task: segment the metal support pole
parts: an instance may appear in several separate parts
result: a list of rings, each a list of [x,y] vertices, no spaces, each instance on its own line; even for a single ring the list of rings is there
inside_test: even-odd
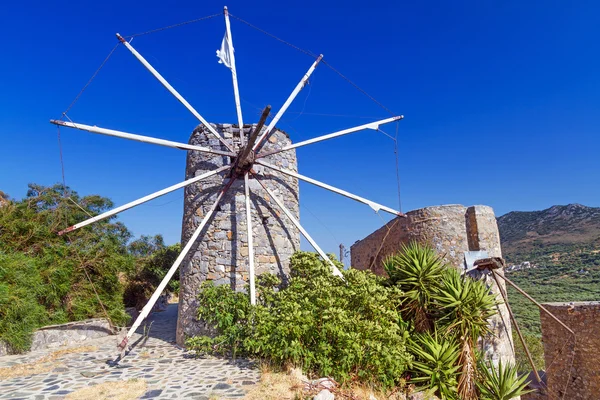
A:
[[[529,300],[535,304],[539,309],[543,311],[553,319],[574,336],[575,336],[575,332],[572,330],[565,324],[561,321],[542,305],[534,299],[510,280],[503,275],[497,274],[497,276],[501,278],[513,287],[520,293],[523,295]]]
[[[258,151],[273,129],[287,109],[305,85],[308,80],[310,76],[313,72],[324,56],[321,54],[317,59],[311,66],[307,72],[295,88],[286,101],[282,107],[275,116],[271,122],[268,126],[266,131],[259,139],[256,143],[253,148],[254,151]]]
[[[495,270],[491,269],[492,275],[497,285],[503,299],[508,311],[512,322],[516,330],[521,343],[526,353],[529,362],[531,366],[535,376],[538,384],[542,385],[543,383],[535,365],[533,359],[527,346],[524,339],[519,326],[515,318],[511,308],[509,304],[507,296],[503,289],[497,276],[499,275]]]
[[[252,225],[252,221],[250,204],[249,181],[249,175],[247,172],[244,176],[245,184],[245,196],[246,210],[247,232],[248,253],[249,267],[250,302],[252,306],[256,304],[255,281],[254,258],[253,240]]]
[[[290,220],[302,234],[313,247],[322,258],[331,265],[332,269],[333,275],[341,277],[343,280],[343,276],[339,270],[331,260],[318,245],[308,233],[300,224],[299,222],[293,215],[285,206],[283,202],[269,189],[254,175],[256,179],[262,187],[269,195],[272,200],[278,205]]]
[[[382,210],[387,212],[396,216],[404,216],[406,215],[398,211],[361,197],[316,180],[297,173],[293,171],[278,167],[262,160],[256,160],[256,164],[262,165],[266,167],[307,182],[333,192],[349,198],[362,203],[366,204],[376,212]]]
[[[185,150],[191,150],[214,154],[230,156],[235,156],[235,154],[231,152],[211,149],[211,148],[193,145],[161,139],[135,134],[120,131],[82,124],[57,120],[50,120],[50,123],[55,125],[83,130],[88,132],[127,139],[147,143]]]
[[[222,189],[219,193],[216,200],[191,237],[155,291],[148,302],[144,307],[136,320],[119,346],[121,350],[125,349],[126,345],[141,323],[148,315],[156,302],[168,283],[195,243],[207,223],[215,211],[219,203],[234,181],[232,178]]]
[[[231,33],[229,15],[226,5],[224,8],[224,12],[226,28],[226,38],[229,42],[229,56],[231,63],[231,69],[235,101],[238,123],[240,131],[240,142],[243,146],[244,141],[243,128],[243,121],[242,114],[238,84],[233,42]]]
[[[116,214],[144,203],[156,198],[204,179],[217,174],[230,168],[230,164],[217,169],[195,177],[153,193],[116,208],[91,218],[67,228],[59,232],[58,235],[61,235],[83,227],[112,216]]]
[[[286,146],[280,149],[275,150],[257,155],[257,158],[262,158],[270,155],[289,150],[314,143],[334,138],[340,136],[348,134],[367,129],[377,130],[381,124],[382,125],[403,119],[402,115],[399,116],[397,116],[350,128],[339,131],[329,134],[310,139]]]
[[[198,112],[167,82],[157,70],[152,67],[143,56],[132,47],[118,32],[116,35],[119,41],[124,44],[129,51],[137,58],[164,87],[180,102],[228,149],[233,152],[233,148],[229,144]]]

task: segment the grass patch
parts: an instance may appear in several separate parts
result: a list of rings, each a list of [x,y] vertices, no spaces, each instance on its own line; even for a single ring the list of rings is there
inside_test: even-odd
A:
[[[260,365],[261,375],[260,382],[249,390],[244,399],[247,400],[290,400],[311,399],[323,388],[310,388],[310,381],[298,368],[294,368],[287,372],[272,370],[270,364],[264,363]],[[377,399],[400,400],[407,399],[404,390],[399,391],[399,386],[396,390],[386,391],[381,391],[364,384],[348,384],[345,388],[336,387],[330,390],[337,398],[357,400],[370,400],[372,395]]]
[[[82,346],[80,347],[69,348],[53,352],[33,362],[20,364],[15,366],[0,368],[0,380],[4,380],[19,377],[34,375],[48,372],[62,365],[63,364],[54,361],[67,354],[90,352],[98,350],[98,348],[94,346]]]
[[[267,364],[261,364],[260,368],[261,372],[260,381],[257,385],[253,386],[244,398],[247,400],[264,400],[287,399],[302,399],[302,387],[303,383],[302,378],[299,374],[279,372],[273,372]]]
[[[141,379],[131,379],[124,381],[112,381],[86,387],[75,391],[69,394],[65,398],[65,400],[127,400],[139,398],[147,391],[147,384],[145,380]]]

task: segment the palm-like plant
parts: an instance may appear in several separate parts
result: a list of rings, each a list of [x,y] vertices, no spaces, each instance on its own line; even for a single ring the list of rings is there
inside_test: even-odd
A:
[[[403,245],[400,253],[390,256],[384,260],[383,266],[389,277],[391,283],[399,286],[407,300],[403,307],[404,319],[414,321],[415,329],[420,332],[430,331],[432,326],[429,308],[431,298],[439,284],[443,272],[447,267],[432,248],[412,241],[409,245]]]
[[[509,364],[503,365],[501,360],[496,370],[491,363],[480,363],[479,368],[482,378],[477,384],[483,400],[508,400],[533,391],[525,389],[528,383],[526,375],[518,379],[517,366]]]
[[[488,319],[495,314],[496,299],[483,282],[474,280],[461,274],[456,269],[449,269],[444,272],[440,286],[433,298],[440,310],[440,315],[436,322],[439,331],[459,337],[462,345],[458,362],[461,367],[461,372],[458,383],[458,391],[461,399],[468,400],[477,398],[477,392],[475,384],[477,372],[476,364],[476,356],[474,352],[474,344],[477,338],[489,332]]]
[[[411,379],[411,382],[418,384],[420,389],[428,389],[440,396],[442,400],[452,400],[457,399],[457,378],[460,366],[457,362],[460,355],[459,345],[455,340],[450,337],[439,338],[437,334],[426,333],[419,334],[409,341],[407,346],[410,352],[414,355],[415,359],[412,363],[412,367],[413,371],[417,376]]]

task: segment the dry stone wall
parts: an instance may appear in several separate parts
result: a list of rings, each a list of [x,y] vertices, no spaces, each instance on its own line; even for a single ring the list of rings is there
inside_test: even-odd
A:
[[[443,205],[415,210],[407,213],[405,217],[397,217],[375,232],[351,246],[351,263],[354,268],[371,270],[377,274],[385,275],[382,265],[383,258],[400,250],[402,244],[414,241],[430,245],[441,255],[448,264],[460,269],[464,268],[464,251],[486,250],[490,257],[502,257],[500,239],[495,216],[492,207],[482,206]],[[498,315],[490,320],[491,333],[480,341],[480,346],[490,360],[496,363],[501,359],[505,362],[514,362],[514,351],[512,343],[511,327],[507,307],[501,303],[498,307]],[[499,289],[490,273],[478,273],[476,278],[484,280],[502,303]],[[501,281],[501,288],[505,291],[505,284]]]
[[[182,345],[187,337],[204,332],[204,326],[196,317],[198,304],[196,298],[201,284],[207,280],[220,284],[230,285],[234,290],[246,290],[249,275],[247,227],[243,179],[238,179],[231,186],[188,257],[182,264],[180,270],[180,299],[177,329],[177,342]],[[300,248],[300,234],[255,179],[250,179],[252,219],[256,275],[267,272],[281,275],[285,278],[289,272],[289,260],[294,251]],[[186,243],[211,207],[221,189],[231,178],[224,172],[189,186],[185,188],[182,244]],[[299,192],[297,179],[255,164],[253,168],[262,183],[275,193],[299,220]],[[186,180],[233,162],[231,157],[188,151]],[[189,143],[224,151],[228,151],[204,126],[198,126],[192,134]],[[224,137],[240,148],[240,133],[247,137],[256,125],[245,125],[242,133],[236,125],[226,124],[215,124],[215,129]],[[297,172],[296,152],[292,150],[271,155],[263,159],[269,163]],[[291,143],[290,139],[284,132],[276,130],[262,148],[264,152],[275,150]]]
[[[30,351],[36,351],[46,349],[52,349],[64,346],[69,346],[82,345],[83,342],[113,334],[113,331],[108,320],[99,318],[77,321],[59,325],[46,326],[33,332]],[[0,342],[0,356],[8,355],[13,353],[12,349],[4,343]]]
[[[547,309],[576,333],[576,339],[558,323],[544,312],[540,312],[546,370],[547,386],[546,399],[551,400],[565,399],[580,400],[591,400],[600,398],[600,301],[593,302],[549,303],[543,305]]]

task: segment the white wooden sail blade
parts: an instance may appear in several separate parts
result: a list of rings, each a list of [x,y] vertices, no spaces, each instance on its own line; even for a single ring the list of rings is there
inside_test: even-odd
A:
[[[252,223],[250,195],[249,188],[249,175],[247,172],[244,176],[245,186],[245,202],[246,210],[247,232],[248,255],[249,267],[249,274],[250,296],[251,305],[256,305],[255,275],[254,264],[254,251],[253,244]]]
[[[55,125],[77,129],[93,133],[116,137],[147,143],[185,150],[193,150],[213,154],[230,156],[234,156],[234,153],[226,151],[215,150],[210,148],[161,139],[135,134],[93,126],[59,120],[50,120],[50,123]]]
[[[257,151],[265,140],[269,137],[268,136],[274,128],[280,119],[294,100],[298,94],[306,84],[306,83],[323,57],[323,55],[320,55],[315,62],[314,62],[295,88],[290,95],[284,104],[275,116],[271,122],[268,126],[263,135],[261,135],[252,149],[253,151]]]
[[[269,155],[274,154],[318,142],[334,138],[340,136],[345,135],[359,131],[367,129],[377,130],[381,124],[382,125],[403,119],[403,115],[400,115],[358,126],[351,128],[346,129],[329,134],[310,139],[286,146],[280,149],[275,150],[265,153],[257,155],[257,158],[265,157]]]
[[[240,99],[238,84],[234,50],[232,37],[230,25],[229,15],[227,7],[224,7],[224,11],[226,28],[226,39],[229,43],[227,49],[229,53],[229,59],[231,64],[229,67],[231,71],[234,93],[234,97],[238,122],[238,125],[240,129],[240,139],[243,146],[244,141],[243,128],[243,120]]]
[[[256,163],[285,174],[307,182],[333,192],[365,204],[377,212],[381,210],[397,216],[406,216],[401,212],[354,194],[348,192],[300,174],[293,171],[278,167],[262,160],[256,160]]]
[[[108,218],[121,212],[139,205],[191,184],[217,174],[231,168],[230,164],[217,169],[197,176],[148,195],[116,208],[91,218],[67,228],[57,233],[60,235],[67,233],[91,224],[98,221]]]
[[[119,348],[124,349],[132,335],[133,335],[141,323],[148,315],[161,294],[164,290],[174,274],[177,270],[195,243],[207,223],[216,209],[224,195],[234,181],[233,178],[219,193],[216,200],[195,231],[159,285],[129,330],[127,334],[119,346]]]
[[[231,146],[195,109],[173,88],[151,64],[121,36],[118,32],[116,35],[119,41],[124,44],[129,51],[140,61],[161,84],[181,103],[222,143],[230,150],[233,151]]]
[[[264,190],[268,193],[270,198],[279,206],[289,219],[313,247],[322,258],[328,262],[331,266],[333,275],[341,277],[343,280],[343,276],[337,267],[318,245],[289,210],[285,206],[283,202],[268,188],[258,179],[255,174],[255,177]]]

